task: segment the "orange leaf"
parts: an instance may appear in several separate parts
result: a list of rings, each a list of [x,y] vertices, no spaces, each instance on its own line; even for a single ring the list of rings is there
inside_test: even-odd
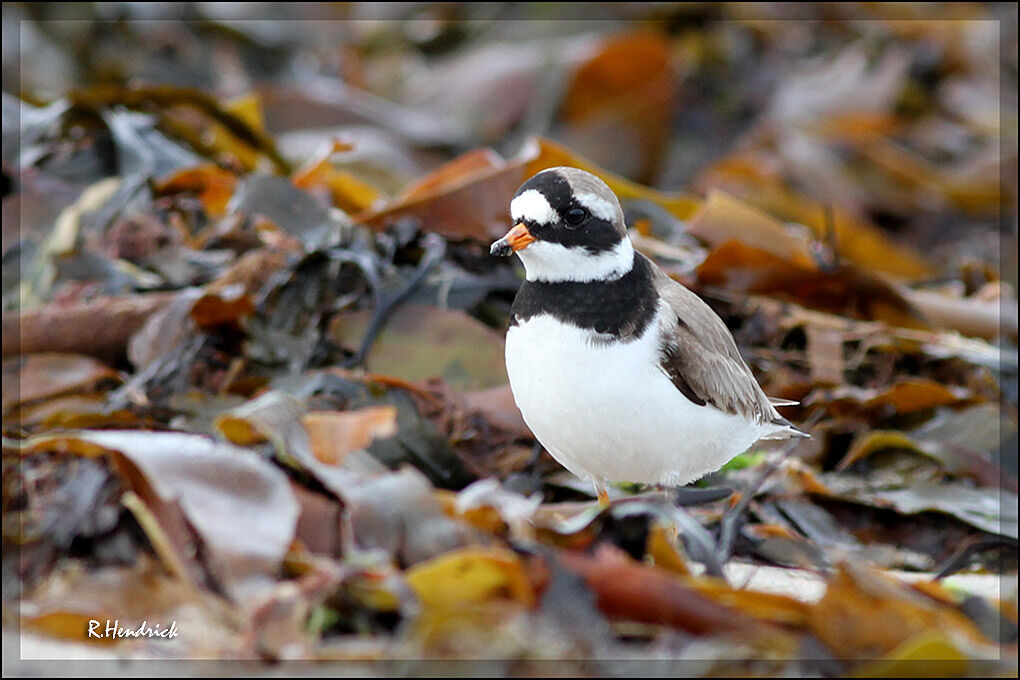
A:
[[[904,379],[868,401],[866,406],[875,408],[887,405],[893,406],[897,413],[909,413],[935,407],[960,403],[968,398],[966,392],[926,379]]]
[[[922,633],[937,631],[950,635],[954,634],[974,642],[987,644],[987,640],[965,616],[954,609],[937,603],[906,586],[876,572],[844,564],[829,582],[825,595],[809,612],[808,625],[817,637],[840,658],[874,658],[889,654],[899,646]]]
[[[923,279],[931,275],[933,268],[918,251],[908,245],[894,242],[870,222],[838,207],[832,206],[831,220],[826,217],[824,206],[796,195],[786,184],[772,160],[763,154],[745,153],[728,157],[716,163],[702,175],[698,183],[708,191],[719,188],[744,200],[780,220],[804,225],[813,231],[818,238],[828,238],[831,229],[839,256],[867,270],[887,274],[910,281]]]
[[[332,465],[340,465],[349,453],[366,447],[375,439],[393,436],[396,432],[396,407],[387,405],[342,412],[311,412],[302,416],[302,421],[308,434],[313,455],[322,462]]]
[[[756,620],[785,625],[801,627],[806,623],[809,606],[800,600],[784,595],[755,591],[734,589],[723,581],[706,577],[687,577],[685,582],[700,594],[752,617]]]
[[[849,265],[841,266],[831,270],[819,270],[805,263],[788,261],[771,252],[746,245],[738,240],[726,242],[714,249],[698,268],[697,273],[699,282],[707,285],[724,286],[734,291],[774,296],[794,301],[806,307],[856,319],[881,320],[893,325],[908,328],[927,328],[917,312],[901,295],[898,290],[883,280]]]
[[[720,191],[712,191],[698,210],[690,219],[687,231],[716,246],[734,240],[751,247],[770,253],[791,263],[809,269],[816,269],[809,254],[810,244],[806,238],[790,233],[778,219],[740,200]]]
[[[237,180],[235,175],[213,164],[205,164],[190,168],[183,169],[157,182],[155,188],[157,195],[187,192],[197,194],[208,216],[218,218],[225,215],[227,206],[235,191]]]
[[[479,176],[504,166],[504,161],[493,149],[479,148],[468,152],[440,166],[404,190],[398,198],[403,201],[409,201],[439,193],[445,190],[453,189]]]
[[[357,213],[368,209],[380,199],[380,193],[369,184],[359,179],[349,172],[336,168],[330,159],[335,152],[350,150],[350,145],[335,139],[320,156],[312,159],[294,173],[291,179],[294,185],[301,189],[312,191],[319,189],[329,193],[332,204],[348,213]]]
[[[654,172],[669,133],[673,104],[676,99],[677,81],[671,62],[668,38],[660,34],[643,31],[611,37],[604,42],[599,53],[578,69],[563,99],[562,116],[566,124],[568,136],[599,141],[595,148],[606,149],[606,153],[620,154],[620,144],[637,155],[635,173],[647,178]]]

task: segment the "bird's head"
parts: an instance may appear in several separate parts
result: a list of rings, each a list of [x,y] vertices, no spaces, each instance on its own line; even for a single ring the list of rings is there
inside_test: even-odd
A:
[[[598,177],[580,169],[568,167],[554,167],[537,173],[518,189],[510,205],[510,213],[515,225],[504,237],[493,243],[490,249],[491,254],[504,256],[516,252],[524,264],[528,280],[553,282],[607,280],[615,279],[627,273],[633,265],[634,251],[627,235],[622,208],[614,192]]]

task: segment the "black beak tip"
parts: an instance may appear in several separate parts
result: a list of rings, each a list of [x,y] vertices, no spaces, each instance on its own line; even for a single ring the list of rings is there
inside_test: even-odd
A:
[[[490,249],[490,255],[503,257],[512,253],[512,247],[503,239],[499,239],[491,244]]]

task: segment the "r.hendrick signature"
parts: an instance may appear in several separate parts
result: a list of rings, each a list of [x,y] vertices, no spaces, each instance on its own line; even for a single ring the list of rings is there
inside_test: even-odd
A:
[[[104,628],[100,628],[102,624],[100,620],[89,620],[88,629],[88,637],[103,638],[161,638],[172,639],[179,635],[175,621],[172,621],[169,627],[164,628],[158,623],[153,626],[149,626],[147,620],[142,622],[137,628],[127,628],[119,626],[119,620],[106,620]]]

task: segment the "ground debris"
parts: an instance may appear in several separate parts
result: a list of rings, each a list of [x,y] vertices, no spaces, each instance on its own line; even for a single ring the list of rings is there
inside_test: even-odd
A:
[[[42,649],[59,658],[245,660],[247,672],[266,673],[304,659],[377,674],[598,675],[1016,675],[1017,391],[1016,236],[1000,217],[1017,211],[1007,179],[1017,160],[999,121],[1015,119],[1015,27],[999,5],[789,7],[600,5],[581,23],[564,6],[361,4],[238,8],[235,22],[199,2],[183,20],[170,9],[6,3],[3,22],[21,26],[18,90],[3,93],[3,560],[5,637],[20,623],[22,653]],[[611,484],[609,509],[540,447],[514,404],[504,365],[503,335],[523,272],[516,261],[489,257],[489,243],[510,228],[509,201],[525,178],[560,164],[599,174],[619,196],[636,248],[706,300],[731,328],[741,353],[784,416],[813,435],[779,450],[758,445],[684,490]],[[90,636],[94,621],[126,629],[174,627],[175,636]]]

